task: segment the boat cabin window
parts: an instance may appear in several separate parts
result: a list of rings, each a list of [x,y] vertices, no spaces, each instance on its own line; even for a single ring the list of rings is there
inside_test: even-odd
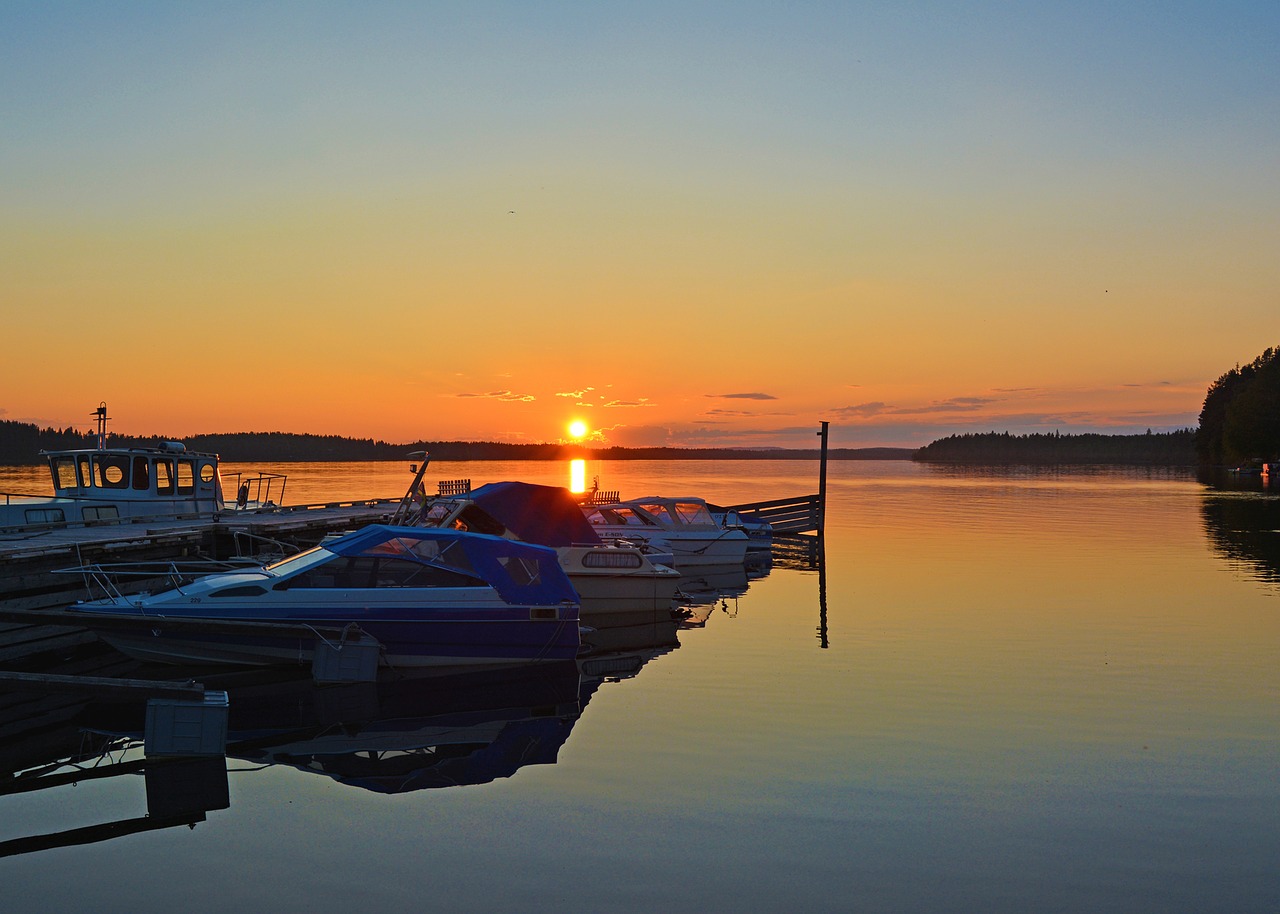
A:
[[[116,454],[95,454],[93,458],[94,478],[94,485],[105,488],[129,488],[129,456]]]
[[[35,509],[26,509],[24,513],[25,523],[29,524],[50,523],[65,523],[65,516],[62,508],[37,508]]]
[[[133,461],[132,486],[135,490],[144,491],[148,490],[150,486],[149,462],[145,456],[134,456]]]
[[[210,593],[209,596],[214,598],[245,597],[261,596],[267,593],[264,587],[257,585],[240,585],[224,588]]]
[[[504,536],[507,531],[506,527],[482,509],[472,505],[467,505],[449,525],[454,529],[497,536]]]
[[[541,574],[539,566],[535,560],[519,556],[501,556],[498,563],[504,568],[514,583],[521,586],[535,586],[541,583]]]
[[[65,489],[78,487],[74,457],[69,455],[53,458],[51,466],[56,489]]]
[[[414,561],[389,557],[351,556],[336,559],[306,571],[287,582],[289,588],[320,588],[353,589],[419,587],[485,587],[484,582],[471,576],[436,566],[424,565]]]
[[[101,505],[99,506],[87,506],[82,508],[82,519],[86,522],[115,520],[119,520],[119,512],[116,505]]]
[[[190,459],[178,459],[177,464],[177,494],[182,495],[188,495],[193,493],[195,476],[195,461]]]
[[[456,505],[450,502],[437,502],[429,505],[425,516],[422,520],[422,526],[432,526],[436,527],[443,526],[443,522],[455,509]]]
[[[200,481],[205,484],[213,483],[216,471],[213,463],[209,462],[200,463],[199,474]]]
[[[81,487],[91,487],[95,484],[91,467],[89,455],[80,455],[77,459],[77,471]]]
[[[609,549],[605,550],[590,551],[583,554],[583,566],[589,568],[606,568],[633,569],[642,567],[643,561],[641,555],[636,552]]]
[[[158,495],[174,495],[174,473],[173,460],[165,458],[152,460],[155,473],[156,491]]]

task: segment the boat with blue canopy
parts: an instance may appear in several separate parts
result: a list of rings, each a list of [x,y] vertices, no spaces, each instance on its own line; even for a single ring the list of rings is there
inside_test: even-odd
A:
[[[381,644],[381,662],[394,667],[475,666],[572,659],[579,648],[579,598],[551,548],[457,530],[371,525],[267,566],[209,575],[160,593],[112,597],[73,605],[72,611],[115,617],[130,615],[161,623],[164,619],[291,625],[295,632],[230,632],[160,624],[99,631],[101,638],[134,658],[172,662],[208,662],[259,665],[311,662],[316,639],[305,634],[307,628],[331,631],[352,626]]]

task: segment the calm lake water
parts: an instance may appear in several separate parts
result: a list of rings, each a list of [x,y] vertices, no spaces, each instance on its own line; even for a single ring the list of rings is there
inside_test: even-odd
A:
[[[1267,492],[1211,490],[1186,474],[1159,471],[943,470],[898,461],[831,464],[824,573],[781,554],[765,573],[693,608],[695,626],[674,632],[655,624],[639,670],[548,670],[533,677],[318,690],[305,683],[232,683],[232,728],[242,740],[218,804],[219,775],[182,782],[176,792],[214,794],[198,824],[102,836],[100,825],[135,820],[164,825],[164,770],[92,779],[87,770],[142,759],[136,747],[79,763],[86,773],[40,791],[0,793],[0,876],[7,911],[735,911],[905,911],[1278,912],[1280,901],[1280,499]],[[626,496],[695,494],[732,503],[816,492],[815,463],[771,462],[624,462],[590,465],[587,472]],[[403,464],[289,465],[288,503],[401,494],[409,478]],[[567,483],[567,467],[534,463],[434,464],[428,478]],[[127,734],[136,716],[116,708],[67,710],[74,725]],[[70,755],[51,735],[28,752],[49,765]],[[70,833],[88,843],[32,849],[35,837]],[[87,754],[108,737],[82,732]]]

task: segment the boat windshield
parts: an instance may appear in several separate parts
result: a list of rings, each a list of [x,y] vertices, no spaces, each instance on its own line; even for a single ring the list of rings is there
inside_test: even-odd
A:
[[[682,526],[695,525],[714,525],[715,522],[704,502],[690,500],[664,501],[647,501],[638,503],[639,508],[663,522]]]
[[[265,566],[264,570],[276,575],[284,575],[293,573],[325,561],[333,557],[333,553],[320,546],[316,546],[297,554]]]
[[[714,524],[714,520],[705,503],[692,501],[680,501],[673,504],[675,512],[685,524]]]
[[[641,527],[648,526],[654,526],[654,521],[646,515],[629,506],[613,505],[614,506],[591,508],[587,514],[587,519],[591,524],[599,526],[612,526],[617,525]]]

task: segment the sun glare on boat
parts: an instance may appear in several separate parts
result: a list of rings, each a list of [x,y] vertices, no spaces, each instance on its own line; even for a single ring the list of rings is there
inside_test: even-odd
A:
[[[585,478],[586,468],[586,463],[584,459],[572,459],[570,462],[570,491],[575,494],[586,492]]]
[[[575,420],[569,423],[568,428],[569,435],[575,439],[580,439],[586,436],[588,429],[586,423],[580,420]]]

